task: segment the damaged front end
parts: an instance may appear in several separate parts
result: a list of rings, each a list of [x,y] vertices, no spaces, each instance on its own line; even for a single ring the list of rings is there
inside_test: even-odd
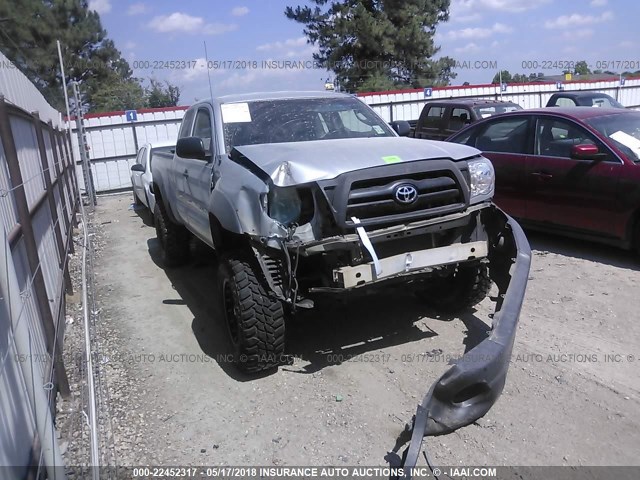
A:
[[[410,433],[410,443],[400,464],[405,472],[404,479],[411,479],[411,468],[416,465],[424,436],[447,434],[472,423],[486,414],[500,396],[505,383],[531,263],[531,250],[523,231],[515,221],[500,210],[494,207],[486,211],[483,219],[489,235],[489,265],[491,278],[499,290],[490,336],[463,356],[433,384],[418,407],[411,425],[399,439],[394,452],[406,442],[406,438]]]
[[[416,463],[423,436],[446,434],[471,423],[486,414],[502,392],[505,381],[530,267],[530,248],[522,230],[516,222],[490,202],[493,187],[479,194],[473,191],[471,166],[474,162],[488,162],[479,156],[460,161],[439,158],[375,166],[324,176],[284,161],[264,171],[235,150],[231,157],[263,179],[265,188],[261,194],[261,227],[255,232],[248,230],[251,246],[271,293],[292,308],[312,308],[315,294],[333,294],[377,288],[389,282],[408,284],[437,281],[464,265],[488,265],[489,275],[498,289],[491,335],[467,353],[433,385],[418,408],[412,426],[404,437],[412,436],[403,466],[410,467]],[[404,205],[398,197],[404,186],[412,186],[416,197]]]

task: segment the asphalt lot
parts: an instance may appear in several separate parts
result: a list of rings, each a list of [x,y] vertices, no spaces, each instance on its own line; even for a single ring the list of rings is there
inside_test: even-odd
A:
[[[430,385],[448,368],[446,355],[457,356],[486,336],[492,304],[487,299],[474,311],[457,318],[440,318],[414,297],[397,290],[343,304],[333,302],[288,324],[287,352],[295,357],[293,364],[257,378],[240,375],[227,360],[228,343],[215,292],[215,256],[201,248],[192,265],[166,271],[158,264],[158,245],[148,212],[131,208],[131,194],[101,197],[93,219],[96,249],[95,274],[103,345],[112,410],[125,412],[116,421],[114,436],[119,464],[215,465],[386,465],[384,458]],[[493,409],[481,420],[450,435],[426,439],[425,444],[436,463],[443,465],[640,465],[640,314],[640,260],[630,253],[599,245],[540,234],[530,234],[533,256],[530,280],[505,391]]]

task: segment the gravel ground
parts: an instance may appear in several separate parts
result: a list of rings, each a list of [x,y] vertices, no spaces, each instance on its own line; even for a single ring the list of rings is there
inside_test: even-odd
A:
[[[109,465],[386,465],[385,456],[431,384],[448,368],[446,356],[457,356],[486,337],[492,303],[486,299],[475,311],[456,318],[442,318],[426,309],[419,300],[399,290],[342,304],[333,302],[288,324],[287,350],[294,358],[293,364],[258,378],[242,376],[228,362],[228,343],[215,293],[215,257],[201,247],[193,264],[179,269],[164,270],[158,263],[158,245],[150,217],[145,210],[132,210],[130,194],[100,198],[92,223],[94,227],[95,313],[94,340],[99,357],[101,440],[103,460]],[[442,465],[640,465],[640,327],[638,322],[640,262],[633,254],[608,247],[539,234],[529,234],[534,253],[531,275],[505,390],[493,409],[476,423],[450,435],[426,439],[425,443],[435,462]],[[71,307],[65,347],[73,391],[72,399],[59,404],[58,422],[68,466],[86,464],[88,444],[78,407],[83,404],[82,335],[80,308],[76,298]],[[420,354],[423,361],[411,361],[411,354]],[[350,361],[336,362],[342,356],[354,357]]]

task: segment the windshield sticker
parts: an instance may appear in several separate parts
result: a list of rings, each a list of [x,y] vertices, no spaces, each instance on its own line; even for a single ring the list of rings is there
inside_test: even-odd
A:
[[[221,107],[222,115],[224,123],[246,123],[252,121],[251,116],[249,109],[248,103],[232,103],[228,104],[222,104]]]
[[[394,156],[388,156],[382,157],[382,159],[386,164],[390,164],[402,162],[402,159],[398,156]]]
[[[614,140],[631,149],[638,159],[640,157],[640,140],[622,131],[618,131],[609,136]]]
[[[378,125],[373,125],[373,127],[372,127],[375,132],[380,135],[383,134],[384,134],[384,130]]]

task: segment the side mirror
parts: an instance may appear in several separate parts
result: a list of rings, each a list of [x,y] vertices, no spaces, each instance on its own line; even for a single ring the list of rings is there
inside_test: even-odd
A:
[[[572,159],[583,160],[594,160],[599,161],[603,160],[607,157],[606,153],[600,153],[597,146],[592,144],[582,144],[578,145],[571,146],[570,156]]]
[[[137,163],[131,166],[131,171],[134,172],[139,172],[144,173],[145,171],[145,169],[143,165]]]
[[[176,153],[180,158],[191,159],[208,160],[208,156],[205,149],[204,144],[202,139],[198,137],[186,137],[178,140],[176,146]]]
[[[389,124],[399,136],[408,136],[411,130],[411,127],[408,121],[393,121],[389,123]]]

